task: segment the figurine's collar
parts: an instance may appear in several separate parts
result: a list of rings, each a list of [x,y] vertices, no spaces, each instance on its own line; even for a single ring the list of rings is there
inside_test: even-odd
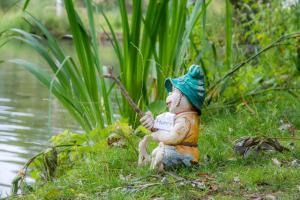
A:
[[[197,114],[197,115],[199,114],[195,111],[182,111],[184,112],[180,112],[175,114],[177,118],[178,117],[182,115],[189,114]]]

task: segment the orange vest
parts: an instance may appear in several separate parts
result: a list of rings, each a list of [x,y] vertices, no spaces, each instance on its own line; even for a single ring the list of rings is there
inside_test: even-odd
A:
[[[185,137],[179,144],[175,145],[177,151],[181,153],[187,153],[192,155],[194,159],[191,161],[196,162],[198,162],[199,158],[198,142],[199,130],[199,126],[200,120],[199,116],[197,112],[185,112],[177,115],[176,114],[175,121],[176,124],[176,119],[183,118],[185,118],[189,123],[189,130]]]

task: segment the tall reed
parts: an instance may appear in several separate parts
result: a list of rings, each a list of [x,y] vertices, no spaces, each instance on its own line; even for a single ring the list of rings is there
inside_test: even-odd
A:
[[[115,31],[109,20],[103,12],[103,14],[110,29],[112,37],[112,43],[118,59],[120,67],[120,77],[133,100],[141,106],[147,105],[152,101],[164,98],[164,89],[163,85],[165,77],[178,75],[184,65],[186,52],[188,47],[191,32],[197,20],[201,15],[206,7],[201,5],[205,2],[199,0],[193,5],[192,9],[187,6],[187,0],[173,1],[168,0],[164,1],[156,0],[149,0],[146,11],[143,17],[143,5],[144,1],[140,0],[133,0],[131,17],[128,16],[128,11],[126,8],[125,1],[119,0],[119,8],[122,24],[122,32],[123,38],[122,43],[117,39]],[[136,115],[123,97],[123,103],[124,107],[120,109],[129,119],[131,124],[135,124],[136,120]]]
[[[102,11],[112,36],[112,43],[119,62],[119,68],[114,66],[115,71],[119,71],[121,80],[127,89],[129,94],[142,109],[152,101],[162,99],[164,95],[163,81],[166,77],[178,75],[184,71],[186,54],[189,44],[191,32],[196,22],[206,9],[205,1],[200,0],[188,7],[188,0],[173,1],[169,0],[164,1],[158,0],[145,1],[141,0],[132,0],[132,11],[128,12],[125,1],[118,0],[118,6],[121,18],[122,28],[122,41],[117,40],[115,29]],[[72,0],[64,0],[66,10],[71,29],[78,62],[73,57],[69,57],[63,51],[56,40],[38,20],[27,14],[27,20],[37,25],[47,38],[45,45],[42,40],[34,35],[18,29],[12,29],[17,34],[15,38],[29,44],[45,59],[52,70],[52,76],[45,72],[39,67],[30,62],[23,60],[11,60],[11,62],[21,64],[49,88],[51,87],[53,93],[87,131],[112,123],[110,96],[106,83],[102,77],[102,68],[96,29],[94,21],[94,10],[91,1],[85,0],[88,17],[88,28],[85,27],[76,11]],[[124,97],[120,106],[120,113],[129,120],[130,124],[136,125],[137,116]],[[28,5],[30,0],[25,0],[24,10]],[[142,11],[145,6],[147,11]]]
[[[32,62],[20,59],[14,59],[9,61],[23,66],[29,71],[45,85],[47,86],[63,105],[87,132],[99,127],[103,128],[107,124],[112,123],[110,104],[105,82],[102,77],[102,67],[99,52],[99,45],[96,38],[96,32],[92,7],[90,1],[86,0],[87,10],[89,22],[89,32],[91,32],[91,38],[89,35],[74,7],[72,0],[64,0],[70,26],[78,62],[74,61],[77,60],[63,51],[58,42],[40,22],[31,15],[26,14],[26,18],[30,23],[34,23],[46,37],[45,41],[35,35],[19,29],[11,29],[16,34],[13,38],[21,41],[29,45],[43,57],[52,71],[50,74]],[[24,7],[28,6],[29,0],[27,0]]]

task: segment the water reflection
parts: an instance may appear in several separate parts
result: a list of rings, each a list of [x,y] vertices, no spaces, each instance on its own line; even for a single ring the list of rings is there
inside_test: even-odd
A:
[[[78,131],[80,127],[73,121],[69,115],[56,100],[52,101],[51,133],[48,129],[48,110],[49,106],[47,89],[28,72],[20,66],[6,63],[0,64],[0,197],[9,193],[10,189],[10,183],[15,176],[19,169],[23,166],[27,159],[43,149],[47,144],[47,142],[52,135],[60,132],[66,129],[70,129],[74,131]],[[46,65],[32,49],[19,43],[13,43],[0,48],[0,60],[6,60],[14,58],[24,58],[42,66]],[[104,65],[117,65],[117,61],[114,56],[112,48],[105,46],[104,49],[102,45],[101,51],[102,61]],[[72,48],[68,42],[59,42],[68,54],[72,55]]]
[[[10,184],[19,169],[23,166],[27,159],[43,149],[49,139],[52,135],[65,129],[78,130],[78,125],[72,120],[68,114],[60,105],[57,101],[52,101],[53,116],[51,121],[53,126],[51,134],[48,130],[48,93],[47,89],[30,74],[21,67],[11,64],[5,63],[0,65],[0,196],[6,196],[10,191]],[[12,44],[0,49],[0,60],[20,57],[30,59],[39,64],[44,64],[34,52],[29,48],[19,44]]]

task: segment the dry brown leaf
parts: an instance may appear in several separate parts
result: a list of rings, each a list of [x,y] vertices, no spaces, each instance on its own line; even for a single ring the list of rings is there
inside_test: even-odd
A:
[[[277,152],[289,151],[289,149],[283,146],[279,143],[277,139],[264,137],[242,137],[235,142],[234,149],[235,152],[241,155],[245,158],[249,157],[249,155],[254,154],[252,155],[257,156],[260,152],[265,151],[279,151]]]

